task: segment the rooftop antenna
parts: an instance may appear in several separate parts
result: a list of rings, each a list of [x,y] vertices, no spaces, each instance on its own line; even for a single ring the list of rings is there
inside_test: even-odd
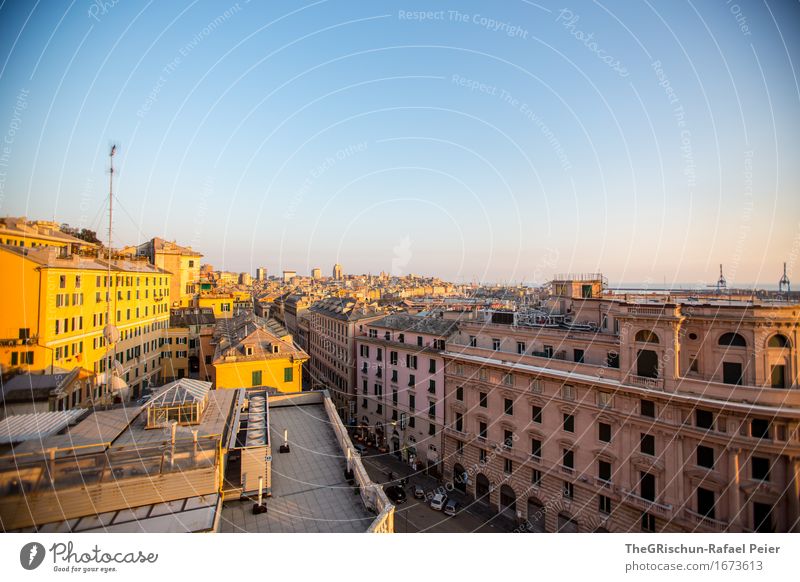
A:
[[[717,291],[721,291],[727,287],[727,283],[725,278],[723,274],[723,271],[722,264],[720,264],[720,273],[719,278],[716,284]]]
[[[783,274],[779,282],[779,292],[784,292],[785,287],[785,292],[790,293],[791,289],[790,281],[788,277],[787,272],[786,261],[783,264]]]
[[[119,340],[120,333],[116,325],[116,321],[112,324],[111,317],[112,312],[111,302],[113,295],[111,290],[112,232],[113,210],[113,177],[114,173],[113,158],[116,152],[116,145],[112,145],[109,155],[110,170],[109,177],[109,216],[108,229],[107,252],[106,323],[103,332],[103,336],[109,348],[104,357],[107,365],[100,377],[99,383],[106,384],[108,394],[127,389],[127,385],[121,376],[124,370],[116,357],[116,344]],[[111,363],[107,362],[110,353],[113,357]]]

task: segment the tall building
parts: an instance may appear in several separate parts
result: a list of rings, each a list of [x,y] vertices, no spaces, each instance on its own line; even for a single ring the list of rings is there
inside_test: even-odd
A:
[[[303,330],[308,351],[311,358],[309,372],[312,388],[326,388],[330,390],[333,402],[336,406],[340,416],[347,424],[353,425],[356,421],[356,336],[363,331],[365,324],[380,318],[385,314],[349,297],[324,299],[313,304],[302,318],[308,330]]]
[[[267,277],[267,269],[264,267],[258,267],[256,271],[256,279],[259,281],[266,281]]]
[[[318,280],[322,278],[322,272],[320,268],[313,268],[311,272],[311,276],[313,280]]]
[[[183,377],[210,381],[213,374],[212,365],[214,351],[212,340],[216,319],[212,308],[187,307],[189,308],[173,308],[170,315],[169,326],[161,353],[162,381],[166,383]]]
[[[424,467],[432,474],[440,474],[442,432],[444,421],[445,369],[443,355],[446,338],[455,331],[458,322],[436,317],[392,314],[366,324],[356,337],[358,381],[358,430],[367,441],[387,449],[419,469]]]
[[[203,255],[188,247],[184,247],[170,241],[157,237],[130,249],[123,249],[123,253],[132,249],[136,256],[145,257],[154,265],[173,274],[170,291],[171,306],[188,306],[191,299],[199,290],[197,284],[200,278],[200,260]]]
[[[289,393],[302,391],[302,366],[308,359],[308,355],[294,345],[292,336],[274,320],[264,320],[251,313],[245,313],[232,319],[222,320],[217,323],[212,343],[215,347],[213,362],[213,375],[215,389],[250,387],[262,387],[271,392]]]
[[[106,371],[112,361],[103,334],[104,328],[109,322],[119,330],[120,338],[115,347],[117,360],[123,369],[125,382],[132,388],[131,395],[136,397],[149,386],[157,385],[160,371],[160,349],[169,320],[169,298],[171,274],[143,260],[112,260],[110,266],[107,260],[74,255],[64,256],[60,249],[50,247],[34,248],[0,245],[0,270],[4,277],[0,290],[0,304],[4,307],[0,328],[0,364],[4,371],[15,367],[24,372],[70,370],[78,366],[97,373]]]
[[[239,284],[241,285],[248,286],[252,284],[252,277],[249,273],[245,272],[243,272],[239,274]]]
[[[283,273],[283,281],[286,283],[290,283],[297,275],[296,271],[292,270],[284,270]]]
[[[342,267],[340,264],[336,263],[333,267],[332,272],[332,276],[334,280],[341,280],[343,277],[343,272]]]
[[[618,296],[602,293],[602,281],[590,277],[552,282],[553,295],[537,308],[518,312],[495,312],[485,321],[463,322],[446,343],[444,461],[446,478],[478,503],[532,531],[698,531],[702,532],[793,531],[800,529],[800,370],[798,304],[708,296]]]

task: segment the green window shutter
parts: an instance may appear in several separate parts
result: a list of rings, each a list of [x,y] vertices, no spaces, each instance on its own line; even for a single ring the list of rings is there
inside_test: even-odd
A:
[[[293,369],[292,367],[288,367],[284,369],[284,380],[285,382],[289,382],[293,381]]]

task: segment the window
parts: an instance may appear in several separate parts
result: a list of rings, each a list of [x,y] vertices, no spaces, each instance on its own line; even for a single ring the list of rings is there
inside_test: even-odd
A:
[[[541,485],[542,475],[541,470],[537,469],[533,469],[531,475],[531,484],[537,486]]]
[[[397,405],[398,403],[398,391],[395,389],[393,389],[392,392],[392,401],[393,405]]]
[[[383,354],[383,352],[382,348],[378,347],[377,350],[376,358],[379,362],[383,360],[382,356]]]
[[[715,496],[714,492],[704,488],[698,487],[697,492],[697,512],[701,515],[713,519],[715,518]]]
[[[478,435],[480,440],[486,440],[488,427],[486,422],[479,422],[479,431]]]
[[[252,374],[252,379],[251,386],[261,386],[262,384],[262,372],[260,371],[253,371]]]
[[[613,408],[613,394],[605,392],[598,392],[597,396],[598,398],[598,406],[602,408]]]
[[[291,367],[286,367],[284,370],[284,382],[292,382],[293,380],[293,368]]]
[[[635,342],[654,343],[658,344],[659,342],[658,336],[652,331],[648,330],[642,330],[637,332],[635,336]]]
[[[435,436],[436,434],[436,428],[434,424],[430,422],[429,427],[429,436]]]
[[[770,423],[768,420],[760,419],[752,419],[750,424],[751,432],[751,436],[757,438],[770,438]]]
[[[730,347],[746,347],[747,344],[745,340],[741,335],[737,333],[730,332],[722,335],[717,343],[721,346]]]
[[[647,532],[655,532],[656,528],[655,517],[645,512],[642,514],[641,525],[642,531]]]
[[[607,357],[606,361],[608,368],[614,368],[618,369],[620,367],[619,358],[619,353],[611,351],[607,353]]]
[[[409,394],[408,399],[409,397],[409,408],[413,413],[416,409],[415,394]],[[411,418],[413,421],[413,416]]]
[[[598,496],[599,502],[599,512],[606,514],[611,514],[611,500],[608,496],[600,495]]]
[[[415,387],[416,385],[415,376],[414,374],[410,374],[409,377],[409,384],[408,382],[409,387]]]
[[[769,504],[753,502],[753,522],[755,526],[755,531],[759,533],[774,533],[774,528],[772,524],[772,506]]]
[[[574,432],[574,416],[571,414],[563,414],[563,430],[567,432]]]
[[[26,340],[30,339],[30,328],[19,328],[18,332],[18,336],[20,340]]]
[[[785,365],[773,365],[771,369],[771,387],[776,388],[786,388],[786,380]]]
[[[423,345],[423,338],[422,336],[418,336],[417,339],[417,346],[422,347]]]
[[[455,430],[459,432],[463,432],[463,415],[460,413],[456,413],[455,418]]]
[[[513,474],[513,463],[511,459],[504,459],[504,473],[509,474]]]
[[[456,446],[457,454],[459,455],[463,455],[463,451],[464,445],[463,441],[457,440],[456,442]]]
[[[564,481],[563,484],[562,493],[563,497],[569,499],[573,499],[574,495],[574,487],[572,483]]]
[[[610,443],[612,438],[612,429],[610,424],[600,422],[598,425],[598,440],[602,442]]]
[[[429,381],[429,385],[428,392],[434,394],[436,391],[436,384],[435,380],[431,379]]]
[[[363,357],[369,358],[369,346],[365,345],[361,344],[363,345],[360,345],[360,355]]]
[[[734,385],[743,385],[743,368],[741,363],[737,362],[726,362],[724,361],[722,365],[723,371],[723,383]]]
[[[656,418],[655,405],[653,401],[641,399],[640,404],[640,415],[645,417]]]
[[[443,339],[436,339],[434,340],[433,341],[433,345],[434,349],[439,350],[444,350],[445,348],[445,340]]]
[[[542,453],[542,441],[538,439],[531,439],[531,456],[537,459],[541,459]]]
[[[654,435],[646,434],[642,433],[640,441],[640,451],[641,453],[654,456],[655,454],[655,440]]]
[[[487,452],[483,449],[479,449],[479,463],[483,464],[486,463],[487,456]]]
[[[459,386],[456,390],[456,400],[460,401],[464,401],[463,394],[463,386]]]
[[[577,363],[584,363],[584,355],[585,353],[583,349],[574,349],[574,361]]]
[[[550,358],[554,357],[553,356],[554,351],[553,346],[549,345],[544,345],[543,348],[544,353],[545,357]]]
[[[477,340],[476,336],[470,336],[469,339],[469,347],[477,347]]]
[[[696,461],[698,466],[708,468],[714,468],[714,449],[708,446],[698,445],[696,452]]]
[[[503,442],[504,448],[509,449],[513,448],[513,432],[509,430],[504,430],[504,440]]]
[[[563,449],[562,460],[562,464],[564,468],[570,469],[574,469],[574,454],[572,450],[568,449]]]
[[[64,289],[66,286],[66,277],[65,275],[61,275],[59,278],[59,288]]]
[[[403,333],[399,333],[398,335],[398,339],[399,343],[404,343],[404,335]]]
[[[413,369],[416,370],[417,368],[417,356],[408,354],[406,356],[406,364],[409,369]]]
[[[509,386],[513,386],[514,384],[514,376],[511,374],[504,374],[503,379],[502,381],[504,385]]]
[[[714,416],[712,412],[706,410],[696,409],[695,412],[695,423],[696,427],[711,430],[709,429],[713,429],[714,420]]]
[[[525,352],[526,350],[526,346],[525,342],[517,341],[517,353],[521,355],[526,353]]]
[[[562,385],[562,398],[566,400],[575,400],[575,391],[574,386],[570,385]]]
[[[532,423],[542,424],[542,408],[539,406],[532,406]]]
[[[428,414],[430,418],[435,418],[436,414],[436,404],[433,400],[429,402],[429,407]]]
[[[499,351],[501,346],[501,340],[496,338],[492,338],[492,349],[495,351]]]
[[[391,381],[396,383],[398,380],[398,372],[395,368],[392,372]]]
[[[513,416],[513,400],[511,399],[506,398],[505,400],[504,398],[504,411],[506,415],[510,415]]]
[[[655,484],[655,475],[643,472],[642,471],[640,481],[640,497],[641,497],[650,501],[655,501],[655,493],[656,489]]]
[[[414,416],[410,416],[408,419],[408,426],[411,428],[415,428],[415,418]]]
[[[436,371],[436,360],[432,359],[429,362],[429,373],[435,373]]]
[[[755,456],[751,458],[751,473],[753,479],[763,481],[770,481],[770,461],[768,458],[756,457]]]
[[[480,394],[479,392],[479,406],[483,408],[487,408],[488,406],[488,397],[487,393],[485,393],[481,392]]]
[[[784,348],[789,347],[789,341],[785,336],[780,334],[776,334],[771,337],[768,341],[768,348]]]
[[[600,460],[598,463],[598,478],[606,482],[611,482],[612,478],[612,464],[606,461]]]
[[[362,393],[364,394],[368,394],[368,381],[365,377],[362,381]]]
[[[393,365],[397,365],[398,363],[398,353],[395,351],[391,351],[390,354],[390,364]]]

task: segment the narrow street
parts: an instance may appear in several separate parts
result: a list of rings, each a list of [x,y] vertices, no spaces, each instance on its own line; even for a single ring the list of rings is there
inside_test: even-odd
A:
[[[388,453],[378,453],[377,449],[370,447],[362,458],[365,467],[372,480],[385,486],[389,484],[389,473],[391,472],[393,485],[402,477],[409,478],[405,488],[407,499],[405,503],[396,506],[395,525],[395,533],[435,532],[440,533],[467,533],[471,532],[490,533],[511,532],[515,526],[499,516],[493,515],[488,511],[467,500],[466,496],[457,491],[446,492],[449,498],[455,498],[459,503],[456,516],[449,516],[430,507],[430,500],[438,489],[442,487],[436,479],[418,471],[414,473],[410,466]],[[415,485],[421,485],[425,493],[425,499],[414,499],[413,494]]]

